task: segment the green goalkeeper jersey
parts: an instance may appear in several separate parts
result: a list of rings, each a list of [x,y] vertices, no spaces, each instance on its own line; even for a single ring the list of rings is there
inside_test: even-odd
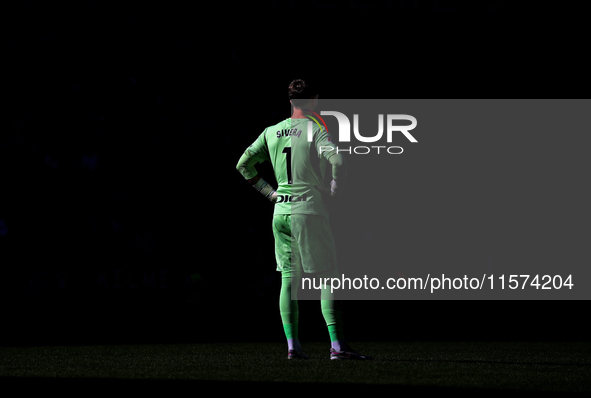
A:
[[[337,153],[336,146],[328,132],[307,118],[297,119],[288,118],[275,125],[264,130],[253,144],[248,147],[245,153],[248,159],[247,166],[266,161],[271,161],[278,185],[274,214],[307,214],[320,215],[328,218],[328,212],[321,192],[315,187],[324,185],[326,163],[333,156],[342,157]],[[254,167],[243,167],[241,172],[245,178],[249,179],[257,175]]]

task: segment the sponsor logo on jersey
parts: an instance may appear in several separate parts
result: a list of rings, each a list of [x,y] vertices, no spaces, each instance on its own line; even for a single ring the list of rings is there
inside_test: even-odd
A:
[[[276,203],[297,202],[305,201],[307,200],[307,196],[308,195],[305,194],[301,195],[278,195],[277,198]]]
[[[302,132],[302,130],[292,129],[282,129],[282,130],[276,132],[277,138],[286,137],[291,137],[295,136],[295,137],[299,138]]]

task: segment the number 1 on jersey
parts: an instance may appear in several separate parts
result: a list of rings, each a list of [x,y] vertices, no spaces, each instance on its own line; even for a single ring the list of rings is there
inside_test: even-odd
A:
[[[286,154],[286,168],[287,172],[288,184],[291,185],[292,183],[291,163],[291,147],[285,147],[282,152]]]

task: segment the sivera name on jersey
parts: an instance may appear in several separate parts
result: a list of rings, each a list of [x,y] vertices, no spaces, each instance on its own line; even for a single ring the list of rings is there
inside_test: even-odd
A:
[[[277,138],[293,136],[295,136],[299,138],[302,132],[302,130],[292,129],[283,129],[281,130],[276,132]]]

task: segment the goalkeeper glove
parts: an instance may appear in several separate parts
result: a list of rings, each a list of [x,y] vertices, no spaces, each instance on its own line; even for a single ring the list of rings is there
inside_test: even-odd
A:
[[[330,186],[331,192],[331,196],[335,197],[338,189],[338,187],[337,180],[333,179],[331,182]]]
[[[260,178],[259,179],[255,184],[251,185],[266,198],[273,203],[275,203],[277,198],[277,193],[264,179]]]

